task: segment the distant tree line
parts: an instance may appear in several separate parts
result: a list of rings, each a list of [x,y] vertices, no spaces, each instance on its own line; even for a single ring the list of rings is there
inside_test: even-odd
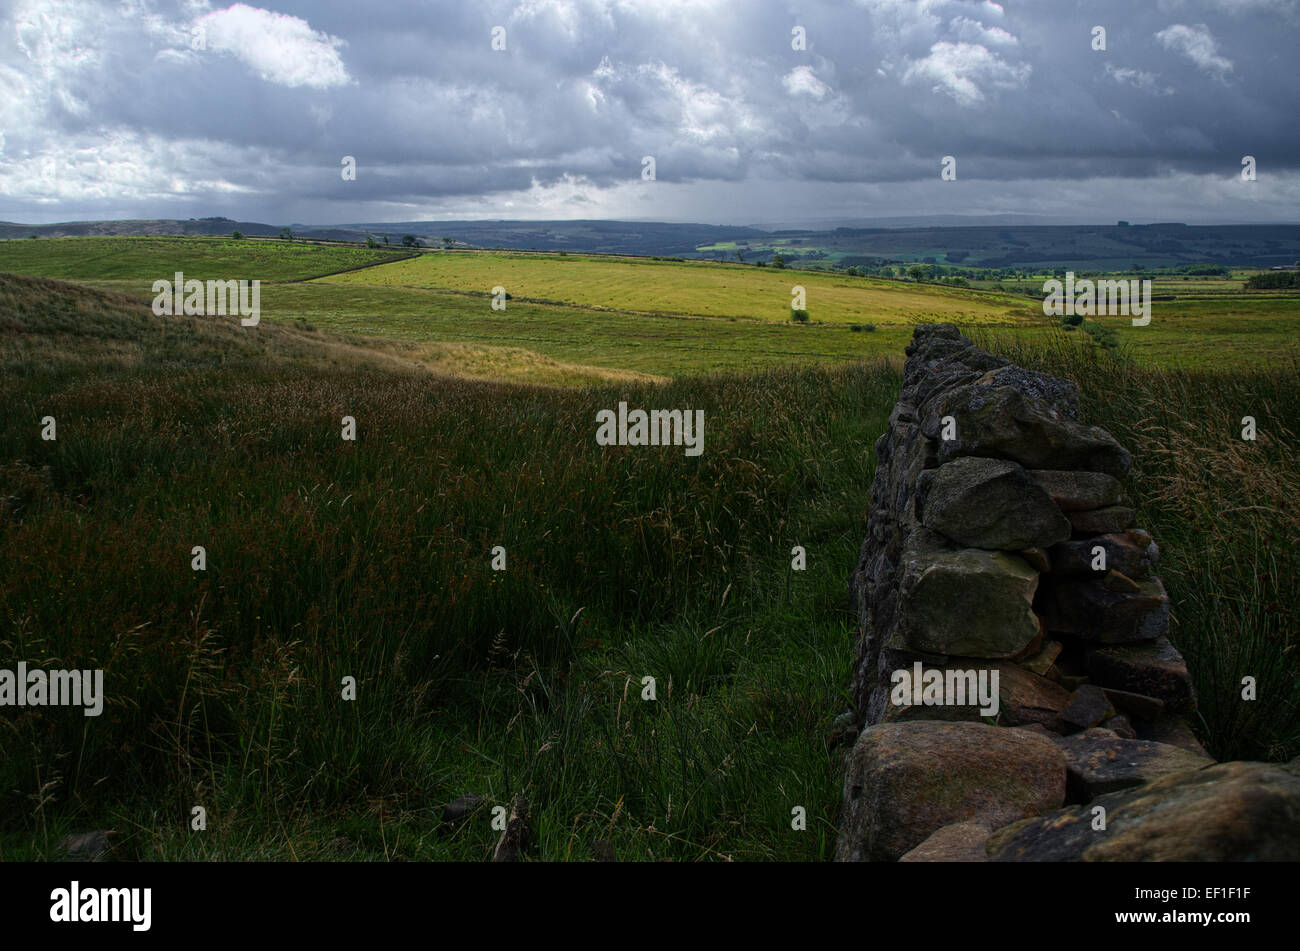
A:
[[[1277,271],[1261,273],[1251,276],[1245,283],[1246,288],[1252,290],[1261,290],[1282,289],[1300,287],[1300,272],[1294,271]]]

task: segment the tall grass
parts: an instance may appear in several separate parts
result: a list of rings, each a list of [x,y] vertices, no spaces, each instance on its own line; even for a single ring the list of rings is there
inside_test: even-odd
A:
[[[522,793],[533,802],[539,858],[588,859],[598,838],[626,859],[819,859],[829,857],[840,794],[839,760],[823,743],[831,718],[845,706],[852,647],[844,585],[863,533],[875,442],[898,395],[898,367],[883,363],[560,389],[468,381],[418,372],[357,341],[265,324],[255,337],[221,322],[157,318],[131,300],[31,279],[0,277],[0,660],[106,670],[107,707],[99,719],[65,708],[7,709],[0,718],[0,858],[54,857],[67,831],[111,828],[117,858],[484,859],[495,838],[486,808],[454,827],[440,826],[438,805],[472,791],[503,805]],[[1294,639],[1295,497],[1294,376],[1258,374],[1223,380],[1153,373],[1069,347],[1025,349],[1005,338],[998,349],[1081,382],[1087,415],[1139,451],[1129,488],[1164,549],[1161,571],[1175,601],[1174,637],[1196,672],[1207,737],[1215,754],[1283,757],[1296,752]],[[596,447],[595,412],[623,400],[635,407],[705,409],[705,455],[693,459],[679,448]],[[1238,446],[1231,421],[1250,412],[1260,420],[1260,440]],[[1234,701],[1235,685],[1246,672],[1259,678],[1259,702]],[[808,571],[791,571],[790,548],[807,547]],[[207,833],[189,831],[193,806],[209,813]],[[40,440],[40,419],[57,417],[58,440]],[[358,441],[339,438],[343,415],[356,417]],[[192,546],[207,548],[207,571],[191,571]],[[507,571],[491,570],[492,546],[507,548]],[[807,809],[808,831],[791,829],[793,807]],[[357,700],[341,699],[343,678],[356,677]],[[655,677],[657,700],[642,700],[644,677]]]
[[[1134,462],[1124,486],[1139,510],[1139,524],[1153,533],[1162,550],[1158,569],[1173,601],[1171,638],[1188,660],[1199,697],[1199,729],[1216,758],[1288,759],[1300,753],[1300,616],[1294,600],[1300,573],[1300,442],[1295,425],[1300,416],[1300,366],[1221,373],[1171,372],[1137,365],[1122,352],[1084,345],[1064,334],[1031,340],[1002,332],[979,336],[978,342],[1017,363],[1074,380],[1079,384],[1084,421],[1106,428],[1133,452]],[[1243,417],[1253,416],[1259,429],[1255,441],[1243,439]],[[1243,700],[1244,678],[1254,678],[1257,700]]]
[[[839,798],[836,762],[823,743],[829,720],[842,708],[851,652],[843,590],[861,533],[874,437],[882,430],[900,381],[886,364],[561,390],[466,381],[329,360],[306,333],[271,327],[256,348],[210,324],[195,326],[191,361],[176,323],[167,342],[147,310],[43,282],[35,286],[65,318],[21,318],[5,347],[0,434],[0,656],[48,667],[105,668],[108,703],[99,719],[61,708],[9,710],[0,724],[0,840],[7,855],[53,855],[61,832],[91,823],[118,831],[118,855],[142,857],[336,857],[340,856],[482,858],[494,837],[485,814],[450,836],[435,834],[438,804],[473,790],[501,803],[522,792],[534,800],[543,858],[586,858],[591,839],[610,838],[624,858],[818,858],[827,855]],[[706,452],[595,445],[595,413],[622,400],[635,407],[704,409]],[[115,333],[68,345],[68,325],[120,311]],[[188,833],[192,806],[208,809],[209,833]],[[809,571],[790,572],[792,545],[808,547]],[[790,829],[793,806],[809,810],[809,832]],[[57,418],[57,441],[39,439],[41,417]],[[492,546],[507,548],[507,571],[490,570]],[[356,443],[339,438],[344,414],[357,419]],[[192,546],[206,547],[207,571],[191,571]],[[641,700],[642,677],[656,677],[658,699]],[[357,700],[340,698],[347,676],[358,680]],[[47,330],[67,346],[53,350],[38,339]]]

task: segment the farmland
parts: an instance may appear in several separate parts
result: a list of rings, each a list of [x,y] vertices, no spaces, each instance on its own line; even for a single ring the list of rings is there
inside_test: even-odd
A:
[[[461,354],[477,354],[467,371],[524,380],[538,362],[665,377],[790,366],[826,365],[872,357],[900,357],[913,322],[947,320],[969,327],[1015,329],[1031,337],[1056,332],[1037,301],[1020,295],[823,272],[770,269],[745,265],[482,251],[429,251],[384,264],[399,253],[279,241],[212,238],[82,238],[0,242],[0,271],[56,277],[149,300],[152,282],[182,269],[188,277],[261,279],[263,319],[414,343],[445,344],[438,365],[450,370]],[[1135,362],[1142,366],[1229,371],[1260,366],[1295,367],[1300,316],[1299,296],[1281,292],[1244,293],[1239,280],[1157,279],[1152,293],[1176,298],[1156,301],[1151,325],[1134,328],[1126,317],[1099,317]],[[800,326],[789,321],[791,287],[804,286],[811,322]],[[499,285],[511,295],[504,312],[490,309],[491,289]],[[546,380],[565,379],[566,373],[553,367]]]
[[[371,258],[299,243],[180,238],[119,245],[111,238],[0,243],[0,272],[59,273],[77,283],[0,275],[0,644],[16,655],[106,668],[109,702],[92,731],[76,709],[28,710],[0,722],[0,858],[56,858],[61,835],[89,827],[115,830],[114,856],[143,859],[482,859],[495,837],[484,820],[439,830],[440,804],[472,792],[498,804],[523,791],[535,803],[539,858],[586,860],[604,842],[622,859],[815,860],[829,857],[841,787],[827,732],[845,703],[851,623],[843,589],[863,533],[875,440],[899,391],[898,361],[913,322],[949,313],[986,347],[1080,382],[1086,418],[1145,448],[1129,481],[1139,519],[1158,539],[1175,616],[1171,636],[1190,659],[1202,700],[1198,732],[1216,756],[1280,759],[1300,752],[1294,613],[1289,601],[1300,490],[1294,302],[1228,292],[1157,311],[1146,329],[1104,320],[1128,347],[1104,349],[1013,298],[926,285],[717,265],[443,251],[321,278]],[[594,414],[619,402],[706,410],[705,455],[595,446]],[[197,278],[263,278],[263,323],[151,314],[150,283],[177,270]],[[781,319],[794,280],[807,286],[810,324]],[[1274,702],[1267,707],[1231,702],[1247,673]],[[198,802],[213,816],[208,836],[189,835],[184,819]],[[1260,443],[1244,449],[1235,427],[1247,412],[1260,420]],[[488,306],[495,283],[518,288],[502,313]],[[791,804],[808,808],[808,833],[790,832]],[[509,552],[509,570],[493,572],[488,553],[499,543]],[[658,703],[638,699],[646,674],[659,681]],[[341,705],[342,677],[357,677],[357,702]],[[808,571],[791,571],[790,548],[807,547]],[[39,438],[43,416],[58,418],[58,440]],[[341,416],[357,420],[358,440],[340,440]],[[207,568],[192,570],[192,546],[205,546]]]

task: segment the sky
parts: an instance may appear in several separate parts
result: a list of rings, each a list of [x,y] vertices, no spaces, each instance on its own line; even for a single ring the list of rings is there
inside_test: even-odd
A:
[[[1035,214],[1080,221],[1300,222],[1299,0],[798,0],[326,0],[218,5],[202,0],[0,0],[0,219],[30,223],[117,218],[229,217],[250,222],[320,224],[438,219],[644,219],[739,224],[944,214]],[[1253,156],[1254,181],[1243,180],[1244,157]],[[956,177],[942,179],[945,156]]]

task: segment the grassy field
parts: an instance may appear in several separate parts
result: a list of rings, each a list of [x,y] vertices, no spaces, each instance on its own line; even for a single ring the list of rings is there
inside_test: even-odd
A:
[[[0,242],[0,270],[65,279],[150,300],[152,282],[179,269],[198,279],[264,275],[261,300],[264,319],[437,346],[436,365],[447,371],[523,380],[547,364],[544,382],[581,382],[624,373],[659,378],[793,366],[827,365],[877,357],[900,358],[914,322],[949,320],[969,328],[1011,327],[1051,336],[1056,322],[1044,316],[1038,301],[933,285],[734,265],[558,255],[433,251],[393,263],[362,266],[386,253],[284,242],[199,238],[89,238]],[[1266,366],[1294,369],[1300,356],[1300,298],[1276,292],[1243,294],[1239,286],[1209,281],[1205,292],[1154,303],[1152,324],[1135,329],[1127,317],[1101,317],[1096,321],[1113,331],[1130,358],[1144,367],[1232,372]],[[789,290],[797,282],[806,287],[811,323],[798,325],[788,319]],[[505,312],[490,309],[490,289],[500,284],[512,295]],[[1155,286],[1153,294],[1171,294],[1171,287]],[[1077,335],[1082,349],[1092,346],[1084,334]]]
[[[482,858],[494,839],[486,811],[448,837],[436,833],[438,804],[474,791],[501,803],[522,792],[535,801],[542,858],[586,858],[592,839],[612,840],[621,858],[824,858],[832,840],[839,778],[823,735],[843,703],[849,658],[843,579],[856,550],[872,458],[865,448],[885,421],[899,378],[881,364],[654,385],[549,390],[464,381],[391,365],[350,342],[291,328],[263,326],[255,339],[232,322],[160,318],[122,298],[10,277],[2,282],[4,426],[0,427],[0,638],[13,656],[107,668],[109,707],[94,723],[69,709],[31,710],[0,720],[7,755],[0,764],[3,858],[54,854],[59,835],[86,822],[117,830],[126,857]],[[593,439],[595,410],[623,400],[706,409],[706,455],[599,449]],[[213,835],[191,836],[184,823],[193,803],[208,805]],[[790,572],[791,545],[808,547],[809,571]],[[339,439],[342,414],[358,419],[356,444]],[[808,808],[809,832],[790,830],[792,806]],[[358,677],[358,701],[340,700],[341,677]],[[39,419],[58,418],[58,440],[39,440]],[[491,547],[507,546],[507,571],[489,570]],[[208,548],[208,571],[191,571],[192,545]],[[640,700],[642,676],[658,678],[658,701]]]
[[[399,259],[403,254],[397,250],[374,250],[261,239],[235,239],[224,237],[94,237],[0,241],[0,271],[78,281],[134,280],[147,288],[155,279],[171,280],[175,271],[183,271],[187,278],[295,281]]]
[[[82,263],[83,281],[130,291],[131,297],[28,277],[0,277],[0,656],[106,670],[108,707],[98,720],[56,707],[0,716],[0,859],[56,856],[67,832],[112,828],[115,858],[484,859],[495,840],[486,807],[455,827],[439,826],[439,804],[476,792],[491,806],[525,794],[536,807],[537,858],[587,860],[600,840],[624,859],[827,859],[840,798],[837,755],[824,742],[833,717],[846,707],[851,638],[845,587],[864,529],[875,442],[897,397],[903,324],[872,332],[736,318],[660,316],[513,300],[502,315],[479,292],[328,281],[268,284],[257,329],[231,319],[155,317],[141,300],[151,273],[181,266],[142,258],[125,271],[102,256]],[[1149,338],[1151,360],[1236,361],[1233,374],[1159,369],[1038,321],[966,325],[985,346],[1081,383],[1086,417],[1137,450],[1127,489],[1162,548],[1160,571],[1173,597],[1173,639],[1189,656],[1202,702],[1198,730],[1216,757],[1285,759],[1300,753],[1300,682],[1293,591],[1300,533],[1300,375],[1288,360],[1286,304],[1276,313],[1244,306],[1230,328],[1213,308]],[[705,455],[595,446],[595,412],[625,399],[632,405],[705,409]],[[191,806],[208,808],[208,833],[188,831]],[[1258,678],[1260,702],[1238,700],[1244,675]],[[306,253],[281,275],[323,273]],[[1258,442],[1239,439],[1242,415],[1259,419]],[[807,547],[808,571],[791,571],[790,548]],[[793,806],[808,809],[808,831],[790,829]],[[339,438],[343,415],[357,419],[357,441]],[[58,440],[39,438],[44,416],[57,417]],[[492,546],[507,548],[507,570],[490,569]],[[191,570],[192,546],[207,548],[207,570]],[[343,677],[357,677],[357,700],[340,698]],[[642,677],[656,677],[658,699],[642,700]]]
[[[453,290],[489,294],[491,287],[502,286],[513,297],[641,313],[747,318],[788,323],[793,285],[804,286],[811,319],[828,323],[870,322],[885,325],[913,324],[919,320],[980,323],[1021,323],[1032,311],[1023,300],[996,294],[979,294],[879,280],[724,264],[485,252],[428,253],[417,258],[326,279],[327,283]]]

